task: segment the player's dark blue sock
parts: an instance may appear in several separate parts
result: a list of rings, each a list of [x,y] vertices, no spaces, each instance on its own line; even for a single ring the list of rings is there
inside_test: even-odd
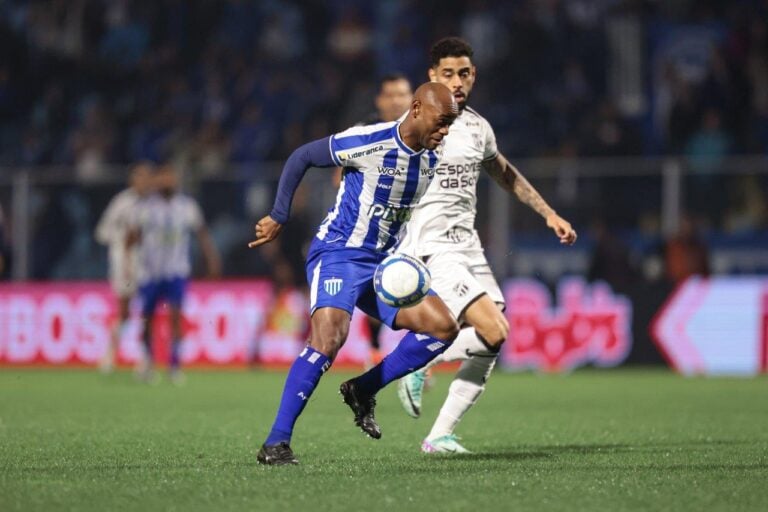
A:
[[[172,342],[171,346],[170,357],[170,369],[173,370],[178,369],[180,365],[181,340],[177,339]]]
[[[292,365],[287,376],[281,401],[275,421],[267,438],[265,444],[272,445],[282,442],[290,442],[295,423],[317,385],[322,375],[330,366],[330,360],[326,356],[310,347],[306,347]]]
[[[410,373],[424,366],[435,357],[446,350],[449,344],[430,336],[409,332],[402,339],[396,348],[377,365],[361,376],[356,378],[355,381],[361,390],[368,394],[373,395],[389,383]]]

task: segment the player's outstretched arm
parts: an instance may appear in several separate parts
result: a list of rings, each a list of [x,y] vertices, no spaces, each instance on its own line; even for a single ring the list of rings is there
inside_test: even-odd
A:
[[[572,245],[577,240],[577,235],[571,224],[557,214],[548,204],[537,191],[520,172],[517,168],[510,163],[500,152],[496,157],[483,163],[484,169],[498,184],[510,193],[514,193],[520,201],[528,205],[545,219],[548,227],[552,229],[563,244]]]
[[[301,146],[292,153],[286,162],[281,174],[274,206],[269,215],[259,220],[255,227],[256,239],[247,245],[252,249],[275,239],[279,234],[283,224],[289,219],[292,200],[297,189],[307,170],[311,167],[333,167],[337,165],[331,153],[329,136]]]

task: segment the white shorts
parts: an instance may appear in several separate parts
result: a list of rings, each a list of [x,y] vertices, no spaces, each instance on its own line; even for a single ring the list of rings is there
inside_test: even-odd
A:
[[[488,263],[482,248],[478,248],[455,250],[448,252],[440,252],[426,258],[426,265],[430,271],[432,282],[432,288],[443,300],[459,322],[463,322],[463,317],[468,307],[486,293],[493,302],[503,307],[505,303],[503,295]]]

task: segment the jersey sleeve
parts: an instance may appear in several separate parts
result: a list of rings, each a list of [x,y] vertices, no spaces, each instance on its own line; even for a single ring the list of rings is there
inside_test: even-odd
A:
[[[483,156],[483,161],[492,160],[498,155],[498,151],[496,139],[493,129],[489,123],[485,120],[485,131],[486,135]]]
[[[107,208],[100,219],[95,231],[95,237],[98,242],[107,245],[115,241],[115,237],[119,236],[128,226],[133,209],[131,208],[132,204],[124,194],[120,194],[111,200]]]
[[[329,142],[330,151],[336,165],[343,167],[363,168],[367,157],[384,149],[384,142],[392,137],[393,123],[382,123],[373,125],[356,126],[331,136]]]

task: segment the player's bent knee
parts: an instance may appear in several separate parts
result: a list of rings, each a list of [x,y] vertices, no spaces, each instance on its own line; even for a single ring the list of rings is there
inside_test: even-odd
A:
[[[448,316],[437,321],[430,334],[434,337],[440,340],[451,344],[458,335],[460,330],[460,326],[453,317]]]
[[[314,349],[320,352],[332,360],[335,359],[338,352],[346,340],[348,333],[348,329],[343,326],[338,326],[332,325],[313,331],[310,340],[310,346]]]
[[[476,327],[477,332],[487,344],[495,348],[500,347],[507,339],[509,332],[509,325],[507,319],[500,315],[483,326]]]

